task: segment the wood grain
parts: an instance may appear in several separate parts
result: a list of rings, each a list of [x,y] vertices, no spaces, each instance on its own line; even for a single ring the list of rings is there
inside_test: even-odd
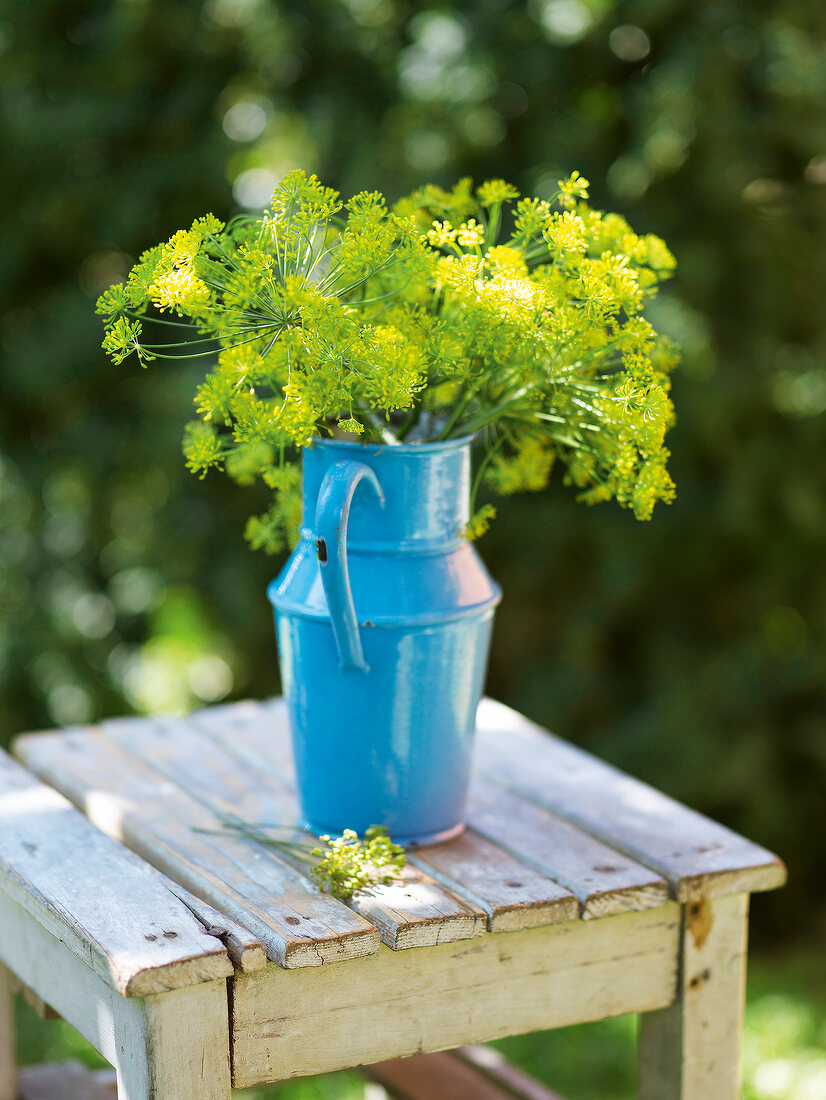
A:
[[[241,971],[248,972],[263,968],[267,962],[266,952],[259,939],[248,930],[166,876],[162,876],[168,889],[188,908],[202,925],[208,934],[218,939],[223,943],[234,966]]]
[[[577,918],[579,906],[570,891],[517,860],[500,846],[469,831],[453,841],[416,850],[409,855],[409,864],[428,876],[427,882],[439,881],[460,899],[465,908],[482,912],[489,932],[511,931]],[[190,720],[236,758],[247,770],[261,773],[294,798],[295,775],[286,708],[281,698],[262,704],[247,702],[193,712]],[[402,928],[394,941],[395,920],[404,919],[405,909],[400,910],[398,918],[391,912],[382,937],[389,946],[401,946],[402,935],[410,947],[446,940],[444,929],[428,937],[424,928]],[[364,909],[356,898],[358,911],[383,926],[380,908]],[[450,909],[438,915],[444,921],[453,919],[460,924],[458,938],[473,931],[469,925],[461,929],[462,915],[453,918]],[[436,896],[429,885],[413,899],[426,903],[428,896]]]
[[[270,756],[273,739],[260,726],[260,716],[254,709],[248,720],[227,723],[225,739],[208,736],[206,725],[184,719],[116,720],[103,723],[100,732],[125,747],[212,810],[223,815],[233,815],[248,822],[292,826],[299,817],[298,807],[291,779],[285,781],[276,764],[264,765],[281,757],[280,747]],[[486,930],[486,914],[469,899],[459,900],[451,890],[445,888],[421,869],[410,865],[396,883],[378,884],[347,899],[347,905],[377,928],[384,943],[397,950],[469,938]],[[254,768],[231,748],[242,726],[251,725],[258,731],[260,754]]]
[[[658,909],[622,914],[605,921],[578,921],[395,953],[383,947],[374,955],[339,967],[293,972],[271,967],[249,975],[238,974],[234,982],[232,1027],[235,1086],[239,1087],[455,1047],[468,1043],[666,1006],[675,996],[680,911],[676,903],[668,902]]]
[[[504,1100],[564,1100],[560,1096],[508,1064],[500,1054],[491,1048],[476,1046],[460,1048],[456,1051],[417,1055],[407,1058],[391,1060],[365,1067],[362,1072],[366,1077],[381,1084],[392,1093],[394,1100]]]
[[[0,1100],[16,1100],[17,1095],[16,1070],[16,1047],[14,1023],[12,975],[1,962],[0,965]]]
[[[232,973],[232,967],[222,942],[207,935],[186,907],[171,895],[153,869],[97,829],[56,791],[46,786],[0,750],[0,888],[125,996],[138,996],[212,980]]]
[[[478,777],[473,778],[469,797],[468,818],[474,830],[490,838],[495,838],[521,861],[564,884],[580,900],[583,920],[660,906],[669,898],[666,883],[656,874],[552,814]]]
[[[377,930],[338,901],[316,890],[303,875],[262,848],[242,839],[220,834],[221,822],[201,801],[196,801],[159,773],[97,731],[90,730],[28,736],[17,740],[16,747],[29,766],[73,801],[104,831],[124,842],[148,862],[253,933],[272,960],[286,967],[320,966],[326,962],[339,961],[375,951],[380,943]]]
[[[119,1096],[127,1100],[231,1100],[231,1084],[227,991],[225,982],[215,982],[200,986],[151,997],[136,1003],[141,1010],[127,1015],[119,1014],[114,1025],[119,1054],[115,1061]]]
[[[550,1090],[508,1062],[500,1052],[490,1047],[481,1045],[472,1045],[459,1048],[451,1053],[459,1060],[472,1067],[485,1078],[502,1086],[506,1091],[506,1096],[513,1097],[517,1100],[565,1100],[560,1095]]]
[[[579,915],[579,902],[571,892],[472,830],[467,830],[450,842],[422,849],[409,855],[409,861],[452,889],[463,898],[478,905],[486,914],[488,931],[506,932],[576,919]]]
[[[125,997],[23,907],[11,899],[6,891],[0,891],[0,963],[14,967],[14,973],[40,996],[52,1003],[61,1016],[87,1039],[118,1072],[119,1096],[123,1100],[229,1100],[228,1031],[228,1002],[226,978],[138,998]]]
[[[529,799],[655,871],[669,882],[673,896],[681,901],[778,888],[786,881],[786,866],[770,852],[554,736],[502,704],[487,699],[479,706],[476,751],[477,767],[488,779]]]
[[[512,1093],[506,1094],[447,1052],[437,1052],[381,1062],[364,1068],[362,1072],[367,1078],[380,1084],[390,1093],[394,1100],[451,1100],[514,1100]]]
[[[639,1047],[639,1100],[739,1100],[741,1093],[741,1044],[744,1012],[748,895],[737,895],[686,904],[682,929],[682,963],[677,1000],[670,1007],[642,1016]]]

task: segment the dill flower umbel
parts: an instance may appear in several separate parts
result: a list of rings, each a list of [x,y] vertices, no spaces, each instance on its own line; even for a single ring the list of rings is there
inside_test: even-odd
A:
[[[658,502],[674,499],[664,438],[673,418],[668,376],[677,360],[676,348],[643,317],[644,306],[674,269],[674,259],[661,239],[637,235],[620,215],[593,210],[588,203],[588,181],[574,172],[549,199],[523,197],[505,180],[489,180],[475,190],[468,179],[449,191],[428,184],[390,207],[378,192],[363,192],[346,201],[315,178],[294,170],[282,180],[264,214],[234,218],[227,226],[209,214],[142,255],[125,284],[110,287],[97,303],[106,327],[103,347],[117,364],[134,353],[143,366],[157,358],[204,355],[210,366],[195,396],[196,420],[185,429],[184,452],[189,469],[200,476],[219,467],[243,485],[261,478],[275,493],[272,508],[247,524],[252,546],[279,551],[299,522],[297,454],[320,433],[343,432],[369,443],[425,442],[475,434],[480,448],[473,497],[483,482],[499,494],[544,488],[557,462],[588,504],[613,499],[644,520]],[[487,528],[494,511],[488,504],[475,514],[466,534],[475,538]],[[175,332],[170,341],[147,339],[146,331]]]

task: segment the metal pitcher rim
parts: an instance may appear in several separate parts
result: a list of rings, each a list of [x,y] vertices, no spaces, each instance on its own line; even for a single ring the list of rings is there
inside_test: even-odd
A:
[[[458,438],[432,442],[400,443],[391,444],[387,443],[370,443],[347,440],[341,440],[316,436],[308,447],[312,448],[317,445],[323,448],[345,448],[356,453],[373,452],[408,454],[431,454],[443,451],[459,449],[471,443],[475,436],[469,435]]]

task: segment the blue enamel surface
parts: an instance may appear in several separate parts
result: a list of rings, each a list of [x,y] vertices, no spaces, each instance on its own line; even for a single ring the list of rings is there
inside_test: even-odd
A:
[[[462,824],[476,710],[483,686],[493,614],[501,594],[471,544],[459,536],[467,520],[470,471],[469,440],[429,445],[376,447],[321,440],[304,454],[304,524],[299,544],[267,593],[274,605],[284,691],[290,713],[303,822],[318,833],[383,824],[400,843],[424,842]],[[319,565],[316,539],[325,540]],[[347,587],[353,599],[348,612]]]

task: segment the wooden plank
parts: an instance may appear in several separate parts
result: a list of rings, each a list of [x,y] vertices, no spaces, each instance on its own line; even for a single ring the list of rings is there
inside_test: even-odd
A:
[[[488,930],[492,932],[507,932],[577,919],[579,915],[579,901],[569,890],[536,871],[475,832],[468,830],[450,842],[422,849],[409,855],[409,861],[452,889],[460,896],[475,903],[486,913]]]
[[[13,992],[22,997],[41,1019],[46,1020],[59,1019],[59,1015],[53,1007],[47,1003],[33,990],[18,979],[12,973],[9,980]]]
[[[103,1070],[93,1071],[77,1062],[71,1061],[30,1066],[21,1071],[19,1078],[19,1100],[113,1100],[117,1100],[117,1079],[115,1070]]]
[[[17,1095],[16,1048],[15,1036],[12,975],[0,961],[0,1100],[16,1100]]]
[[[378,928],[383,942],[394,951],[465,940],[484,933],[486,929],[486,914],[465,899],[459,899],[433,879],[411,865],[407,865],[395,882],[370,887],[353,895],[349,900],[350,906]]]
[[[507,1094],[487,1081],[446,1051],[381,1062],[364,1068],[362,1072],[367,1078],[380,1084],[397,1100],[433,1100],[437,1097],[441,1100],[513,1100],[512,1094]]]
[[[239,725],[232,725],[232,734],[226,742],[207,735],[206,727],[185,719],[159,718],[143,720],[123,719],[102,723],[102,733],[140,758],[188,793],[222,816],[233,815],[252,823],[293,825],[300,816],[294,790],[274,769],[265,771],[263,763],[268,757],[270,737],[261,735],[261,758],[254,769],[230,749]],[[424,872],[410,865],[396,883],[372,886],[348,899],[347,905],[377,928],[384,943],[397,950],[469,938],[485,930],[487,916],[470,901],[460,901]],[[256,717],[252,718],[255,728],[261,728]]]
[[[290,736],[287,706],[284,698],[279,696],[262,702],[250,700],[198,709],[189,714],[189,719],[230,749],[251,768],[261,767],[266,769],[268,775],[281,778],[290,789],[295,789],[295,768]]]
[[[519,861],[499,847],[470,831],[453,841],[417,850],[409,855],[408,863],[428,876],[427,882],[438,881],[459,898],[465,908],[477,907],[484,916],[489,932],[511,931],[577,918],[578,904],[570,892]],[[262,704],[248,701],[194,712],[189,719],[250,770],[264,775],[294,798],[295,775],[286,708],[281,698]],[[398,939],[392,940],[393,921],[405,918],[411,904],[410,899],[398,916],[389,913],[383,940],[391,946],[402,946]],[[408,945],[419,946],[436,939],[421,936],[422,929],[412,926]],[[356,899],[356,908],[370,919],[379,922],[382,915],[370,897],[371,910],[361,908],[361,899]],[[439,942],[445,942],[445,933],[442,929]]]
[[[188,908],[203,926],[208,934],[220,940],[225,946],[231,961],[236,968],[244,972],[262,969],[268,963],[265,949],[257,937],[225,914],[220,912],[166,876],[163,876],[167,888]]]
[[[48,998],[62,1017],[86,1038],[117,1071],[120,1100],[229,1100],[228,1031],[228,1000],[226,978],[139,998],[128,998],[121,995],[85,961],[4,892],[0,890],[0,963],[13,967],[16,974],[41,997]]]
[[[383,1085],[398,1100],[523,1100],[564,1100],[560,1096],[508,1064],[500,1054],[490,1047],[463,1047],[456,1051],[425,1054],[387,1061],[362,1068],[364,1076]]]
[[[260,847],[237,837],[214,835],[221,823],[206,807],[100,733],[90,730],[26,736],[17,740],[16,747],[29,766],[73,801],[105,832],[116,837],[165,874],[249,930],[264,944],[269,958],[285,967],[317,966],[377,951],[380,936],[372,926],[333,898],[318,892],[304,876]]]
[[[476,765],[492,781],[510,788],[658,872],[669,882],[674,896],[681,901],[778,888],[786,881],[786,866],[770,852],[554,736],[503,705],[486,698],[480,706],[477,721]]]
[[[239,1087],[450,1048],[469,1043],[663,1007],[675,996],[680,910],[673,901],[657,909],[624,914],[602,921],[576,921],[395,954],[384,947],[375,955],[335,968],[294,972],[270,967],[253,974],[237,976],[234,982],[232,1019],[234,1084]]]
[[[639,1100],[739,1100],[741,1093],[741,1044],[744,1013],[748,896],[744,894],[691,903],[685,906],[682,934],[682,965],[678,996],[670,1007],[642,1016],[639,1046]]]
[[[146,999],[140,1003],[142,1012],[116,1021],[116,1035],[120,1055],[116,1062],[119,1097],[131,1100],[231,1100],[231,1084],[227,991],[225,982],[216,982]]]
[[[559,1094],[550,1090],[507,1061],[500,1052],[490,1047],[479,1045],[460,1047],[451,1053],[456,1059],[472,1067],[489,1080],[502,1086],[505,1090],[505,1095],[516,1100],[565,1100]]]
[[[666,883],[656,874],[552,814],[475,775],[472,781],[469,798],[468,819],[474,830],[498,842],[522,861],[562,883],[581,901],[583,919],[597,918],[661,905],[669,898]]]
[[[39,781],[0,750],[0,887],[125,996],[138,996],[212,980],[232,974],[232,967],[221,941],[207,935],[189,911],[169,893],[152,868],[95,828],[65,798]]]

